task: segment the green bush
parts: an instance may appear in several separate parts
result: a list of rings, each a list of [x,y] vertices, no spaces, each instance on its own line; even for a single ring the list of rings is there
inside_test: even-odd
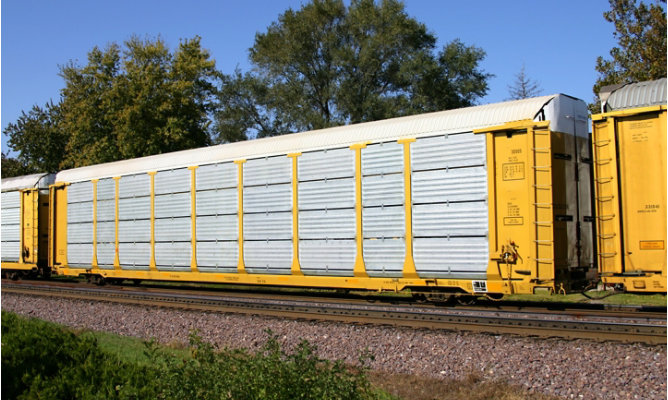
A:
[[[94,336],[84,333],[76,334],[60,326],[35,319],[28,319],[2,312],[2,397],[9,399],[53,398],[84,399],[273,399],[373,399],[383,395],[370,387],[363,358],[358,366],[347,366],[340,361],[332,362],[318,358],[312,345],[304,341],[292,352],[285,352],[271,332],[265,346],[256,355],[244,350],[226,350],[219,352],[210,344],[203,341],[194,332],[190,337],[190,357],[178,357],[163,350],[154,341],[146,343],[145,354],[150,363],[129,362],[116,355],[101,350]]]

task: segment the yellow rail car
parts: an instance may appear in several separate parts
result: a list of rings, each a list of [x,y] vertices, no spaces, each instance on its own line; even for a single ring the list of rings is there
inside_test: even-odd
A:
[[[597,225],[598,266],[602,281],[607,284],[623,286],[625,290],[637,292],[666,292],[666,224],[667,218],[666,207],[666,79],[616,87],[602,95],[604,112],[593,116],[593,140],[594,172]]]
[[[584,102],[561,94],[511,102],[494,104],[216,146],[58,172],[50,194],[52,224],[50,262],[56,274],[85,275],[107,279],[166,280],[393,291],[409,288],[424,291],[501,294],[567,290],[582,281],[593,265],[589,179],[578,179],[588,175],[587,114]]]
[[[48,272],[48,188],[55,178],[55,174],[37,174],[21,177],[2,179],[1,217],[2,221],[1,226],[1,267],[3,276],[17,277],[29,273]]]

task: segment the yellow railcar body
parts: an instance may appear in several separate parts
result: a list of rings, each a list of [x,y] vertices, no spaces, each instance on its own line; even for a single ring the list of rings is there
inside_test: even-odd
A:
[[[666,223],[667,219],[666,206],[666,105],[661,105],[609,112],[592,116],[593,124],[593,134],[594,173],[597,221],[598,266],[602,281],[608,284],[622,284],[628,291],[647,292],[666,292]]]

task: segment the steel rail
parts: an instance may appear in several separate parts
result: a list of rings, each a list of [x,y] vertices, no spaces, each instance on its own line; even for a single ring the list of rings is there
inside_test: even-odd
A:
[[[666,344],[666,318],[654,318],[646,316],[616,318],[609,316],[603,318],[596,316],[587,317],[580,312],[575,314],[535,313],[490,310],[422,308],[411,306],[382,305],[305,300],[220,296],[162,292],[152,292],[124,289],[12,284],[2,283],[3,292],[86,300],[103,301],[139,305],[178,308],[192,310],[237,313],[285,318],[332,321],[349,323],[382,325],[488,333],[527,336],[645,343],[651,345]]]

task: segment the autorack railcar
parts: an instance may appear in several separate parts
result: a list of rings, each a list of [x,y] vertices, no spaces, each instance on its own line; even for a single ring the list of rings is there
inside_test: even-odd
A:
[[[584,102],[565,95],[555,95],[346,126],[165,154],[58,172],[49,193],[50,239],[47,264],[59,275],[84,275],[100,280],[124,279],[211,282],[350,289],[395,290],[410,288],[417,291],[500,294],[566,290],[581,282],[594,265],[587,110]]]
[[[602,90],[602,112],[593,116],[593,142],[595,193],[596,199],[598,262],[601,279],[605,284],[622,286],[626,290],[638,292],[666,292],[666,220],[666,127],[667,79],[609,87]]]
[[[55,174],[35,174],[24,176],[2,179],[1,186],[1,199],[0,203],[1,211],[1,249],[0,253],[3,275],[8,275],[15,278],[26,275],[46,274],[50,272],[48,261],[48,240],[49,236],[48,201],[49,185],[54,182]]]

